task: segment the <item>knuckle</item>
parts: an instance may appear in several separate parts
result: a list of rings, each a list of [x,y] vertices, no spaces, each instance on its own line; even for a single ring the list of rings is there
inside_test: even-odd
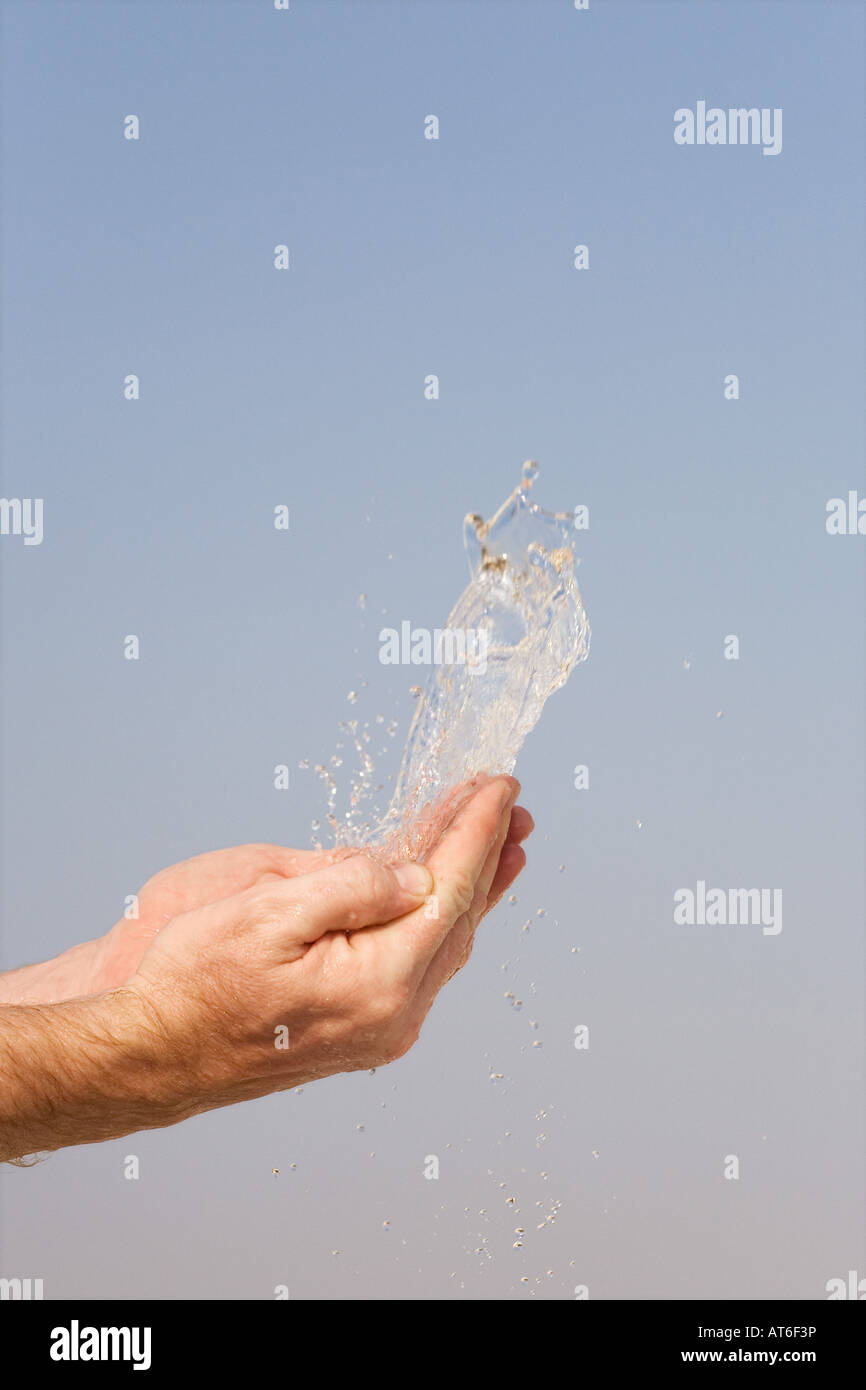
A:
[[[454,869],[449,877],[448,887],[456,916],[460,916],[468,911],[473,901],[475,890],[474,878],[466,868],[459,866]]]
[[[277,883],[268,881],[264,886],[254,886],[240,895],[245,907],[244,917],[247,922],[263,928],[268,928],[287,921],[294,913],[295,909],[285,895],[280,896],[274,889]]]
[[[475,887],[469,912],[473,921],[477,922],[485,912],[487,907],[487,894],[479,887]]]
[[[399,1020],[406,1008],[409,998],[409,990],[398,986],[376,992],[370,999],[368,1007],[368,1015],[371,1022],[375,1025],[390,1025]]]
[[[341,867],[341,876],[345,876],[351,892],[363,901],[375,898],[381,887],[382,870],[367,856],[359,854],[345,861]]]

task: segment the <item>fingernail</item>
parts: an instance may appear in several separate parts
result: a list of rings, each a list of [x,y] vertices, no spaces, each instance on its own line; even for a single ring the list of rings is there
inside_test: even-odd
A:
[[[393,872],[400,886],[409,893],[420,898],[424,898],[431,894],[433,887],[433,879],[431,873],[425,866],[412,862],[398,865],[394,867]]]

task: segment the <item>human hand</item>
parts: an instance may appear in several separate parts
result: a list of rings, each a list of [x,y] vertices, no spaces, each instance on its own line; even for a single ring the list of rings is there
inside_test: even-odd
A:
[[[353,853],[346,849],[306,851],[263,843],[253,843],[198,855],[159,871],[144,884],[137,896],[137,917],[120,919],[104,936],[73,946],[55,958],[0,974],[0,1004],[49,1003],[95,995],[122,985],[134,974],[156,934],[174,917],[274,879],[288,879],[319,870]],[[518,844],[532,831],[532,818],[524,808],[514,806],[505,844]]]
[[[352,855],[351,849],[305,850],[264,843],[252,843],[197,855],[158,872],[145,883],[137,896],[138,918],[122,919],[99,941],[93,943],[94,953],[83,971],[78,994],[90,994],[113,988],[125,983],[137,969],[144,954],[159,931],[174,917],[273,880],[295,878],[321,869]],[[524,807],[513,806],[505,844],[519,845],[533,829],[532,817]]]
[[[347,850],[305,851],[263,843],[252,843],[205,853],[180,862],[158,872],[144,884],[137,896],[137,918],[122,919],[95,945],[97,949],[89,974],[87,994],[113,988],[124,983],[135,973],[146,951],[157,934],[173,918],[272,880],[287,879],[321,869],[347,855]]]
[[[135,974],[122,991],[152,1044],[153,1124],[172,1123],[190,1114],[285,1089],[338,1072],[372,1068],[400,1057],[411,1047],[440,987],[467,961],[478,922],[518,875],[526,859],[517,841],[532,829],[529,813],[511,814],[519,784],[511,777],[483,781],[445,826],[425,865],[386,866],[363,854],[350,855],[293,877],[268,868],[252,885],[233,895],[176,915],[149,945]],[[414,874],[414,887],[400,879]]]

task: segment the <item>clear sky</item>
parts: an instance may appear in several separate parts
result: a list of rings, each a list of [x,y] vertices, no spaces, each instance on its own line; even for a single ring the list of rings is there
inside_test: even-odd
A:
[[[2,966],[38,959],[106,930],[150,873],[197,852],[255,839],[307,846],[325,798],[301,760],[328,761],[346,716],[408,720],[415,673],[378,664],[379,625],[440,626],[466,580],[461,518],[498,506],[531,456],[542,464],[535,496],[550,509],[590,508],[578,575],[593,634],[591,657],[549,703],[516,768],[538,826],[516,897],[483,923],[471,963],[438,1000],[415,1050],[389,1069],[348,1076],[0,1174],[0,1276],[43,1277],[46,1297],[271,1298],[282,1283],[294,1298],[567,1299],[583,1284],[592,1298],[824,1298],[827,1279],[866,1269],[863,1241],[864,537],[827,535],[826,503],[857,489],[863,499],[863,7],[846,1],[697,3],[546,0],[294,0],[284,13],[268,2],[7,3],[0,14],[2,61],[2,496],[45,499],[42,545],[2,535]],[[674,143],[674,112],[698,104],[783,111],[782,150]],[[782,889],[783,929],[674,923],[674,893],[708,887]],[[274,790],[275,765],[291,767],[290,790]],[[125,1155],[140,1156],[140,1180],[123,1179]],[[276,505],[290,507],[290,530],[274,530]],[[140,660],[124,660],[126,635],[140,637]],[[139,376],[140,400],[123,398],[127,375]]]

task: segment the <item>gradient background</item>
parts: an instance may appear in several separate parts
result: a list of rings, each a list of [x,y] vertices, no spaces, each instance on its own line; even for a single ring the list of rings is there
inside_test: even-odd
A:
[[[379,625],[441,625],[467,578],[459,531],[465,511],[490,512],[516,483],[525,456],[542,463],[535,496],[547,508],[591,507],[579,578],[593,633],[591,656],[547,707],[516,768],[538,826],[517,896],[482,924],[471,964],[440,997],[413,1052],[377,1074],[358,1073],[0,1174],[0,1276],[43,1277],[46,1296],[270,1299],[279,1283],[295,1298],[570,1298],[579,1283],[595,1298],[818,1298],[852,1267],[863,1276],[864,538],[826,535],[826,500],[863,490],[863,9],[857,3],[593,3],[584,14],[566,0],[309,3],[7,3],[2,8],[2,495],[45,498],[44,544],[2,537],[2,967],[12,968],[104,931],[151,872],[203,850],[256,839],[306,846],[325,797],[301,759],[328,760],[347,716],[409,719],[414,672],[378,665]],[[784,108],[783,152],[674,145],[672,113],[697,103]],[[784,928],[674,926],[673,892],[701,878],[719,886],[783,888]],[[275,764],[292,767],[290,791],[273,790]],[[292,269],[276,273],[272,248],[288,243]],[[140,636],[141,661],[123,660],[125,634]],[[291,506],[290,532],[272,528],[277,503]],[[590,270],[572,269],[574,244],[590,246]],[[574,764],[590,766],[590,790],[573,790]],[[140,142],[122,138],[127,113],[141,118]],[[726,634],[740,636],[741,660],[722,658]],[[123,377],[135,372],[142,399],[124,401]],[[725,1154],[739,1155],[740,1181],[723,1178]],[[590,1026],[590,1051],[574,1050],[575,1025]],[[426,374],[439,374],[441,399],[424,400]],[[740,375],[740,401],[722,396],[729,372]],[[129,1153],[140,1156],[140,1181],[122,1176]],[[440,1157],[439,1181],[422,1177],[428,1154]],[[438,143],[422,136],[429,113],[441,121]]]

